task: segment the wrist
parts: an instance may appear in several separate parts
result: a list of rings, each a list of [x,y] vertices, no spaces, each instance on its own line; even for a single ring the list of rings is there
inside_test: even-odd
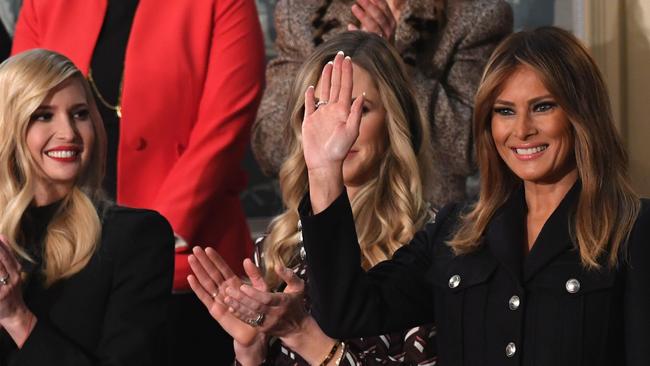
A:
[[[342,171],[339,166],[339,169],[333,169],[309,170],[308,175],[310,198],[313,213],[317,214],[326,209],[343,191],[345,189],[343,180]]]
[[[280,338],[284,345],[294,351],[311,364],[319,365],[328,353],[337,342],[337,341],[327,336],[320,328],[312,316],[307,316],[303,321],[297,330]]]

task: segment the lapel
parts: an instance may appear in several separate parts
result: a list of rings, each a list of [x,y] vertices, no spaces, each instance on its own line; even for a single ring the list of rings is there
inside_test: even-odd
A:
[[[525,220],[527,209],[523,186],[519,187],[496,213],[487,228],[485,237],[487,246],[495,257],[517,282],[525,282],[561,253],[574,247],[569,230],[570,225],[569,221],[571,212],[578,198],[580,191],[580,183],[576,182],[543,226],[530,253],[525,258],[523,252],[525,241]]]
[[[523,248],[524,238],[524,228],[526,211],[526,207],[523,188],[521,185],[508,199],[504,205],[499,208],[488,225],[485,238],[487,246],[493,255],[517,282],[521,282],[522,272]]]
[[[524,261],[524,282],[529,281],[532,277],[557,256],[566,251],[575,248],[570,234],[571,220],[571,216],[578,199],[581,189],[581,185],[578,180],[569,191],[549,218],[544,225],[538,236],[532,249]]]

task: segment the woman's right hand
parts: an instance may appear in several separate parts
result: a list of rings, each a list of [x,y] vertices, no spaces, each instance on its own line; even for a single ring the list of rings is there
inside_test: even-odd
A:
[[[190,286],[202,303],[206,306],[212,316],[221,326],[227,332],[239,343],[244,346],[250,346],[255,340],[258,333],[256,329],[240,320],[228,311],[228,307],[224,302],[226,287],[233,287],[237,288],[243,284],[239,277],[233,272],[223,259],[213,248],[204,249],[197,246],[193,248],[193,255],[189,256],[188,261],[194,274],[187,277]],[[266,285],[260,277],[259,279],[252,279],[253,287],[266,289]]]
[[[310,86],[305,93],[305,111],[302,127],[302,140],[305,160],[308,171],[313,211],[317,213],[329,205],[341,192],[343,188],[342,166],[344,160],[359,134],[359,126],[362,114],[363,96],[359,96],[352,103],[353,77],[352,61],[340,51],[335,57],[334,61],[325,65],[320,79],[319,102],[319,108],[316,104],[314,87]]]

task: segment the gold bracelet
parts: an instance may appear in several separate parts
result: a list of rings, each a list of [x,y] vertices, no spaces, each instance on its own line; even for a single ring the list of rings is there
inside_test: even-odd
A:
[[[320,364],[320,366],[326,366],[332,359],[338,349],[338,348],[341,343],[341,342],[337,340],[335,344],[333,346],[328,354],[325,358]]]
[[[343,358],[346,352],[346,346],[344,342],[341,342],[342,350],[341,354],[337,360],[336,359],[335,366],[339,366],[339,365]]]

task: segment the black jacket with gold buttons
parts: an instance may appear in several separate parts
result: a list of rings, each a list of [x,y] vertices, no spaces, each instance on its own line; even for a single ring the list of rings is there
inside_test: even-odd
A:
[[[462,209],[457,206],[448,206],[439,213],[437,220],[415,236],[411,243],[398,250],[392,258],[365,272],[359,267],[360,255],[349,202],[345,193],[323,212],[310,217],[308,197],[300,206],[304,243],[307,253],[313,303],[312,313],[327,334],[340,339],[378,334],[432,321],[436,323],[439,355],[438,365],[552,365],[556,366],[571,365],[650,365],[650,201],[643,200],[640,214],[617,267],[588,270],[581,265],[579,253],[572,242],[569,230],[570,214],[580,192],[580,185],[576,184],[544,225],[530,253],[523,254],[526,207],[522,190],[516,192],[497,212],[490,223],[480,249],[468,255],[455,256],[445,242],[451,237]]]

